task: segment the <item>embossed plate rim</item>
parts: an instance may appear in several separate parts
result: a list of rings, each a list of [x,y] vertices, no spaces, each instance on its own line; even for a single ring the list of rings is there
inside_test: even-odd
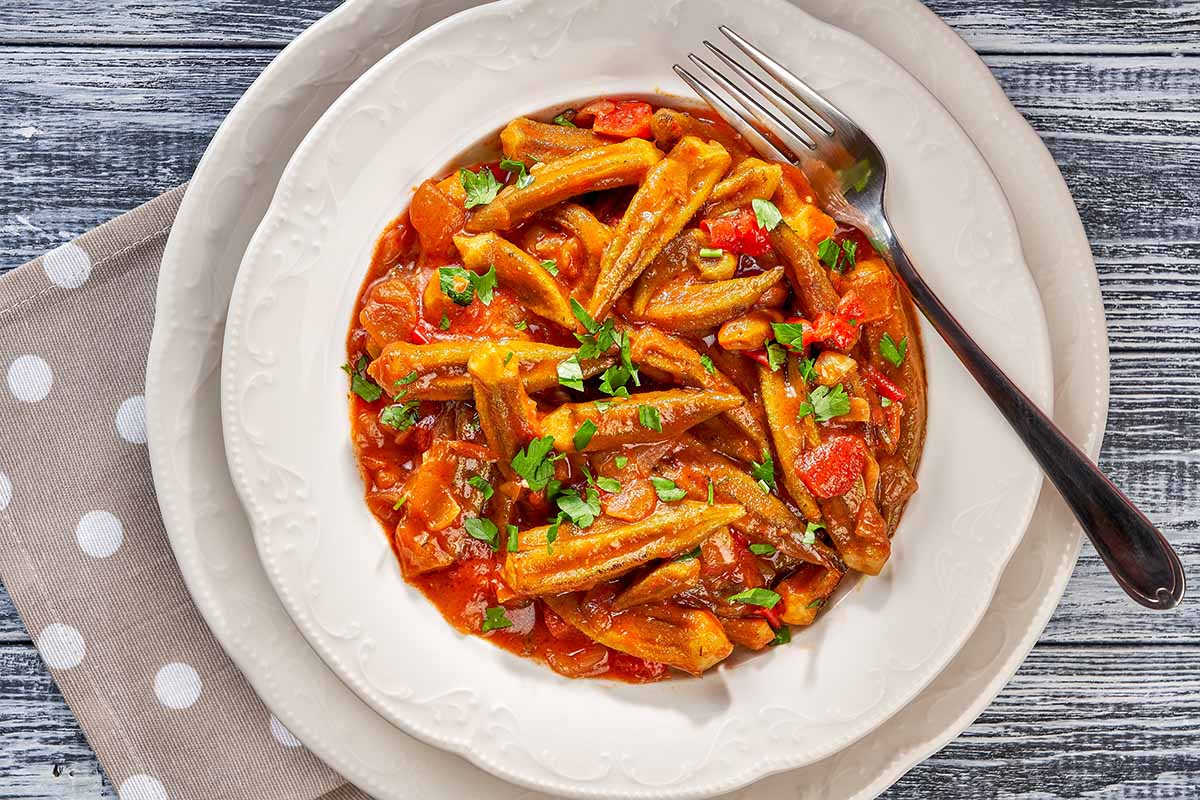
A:
[[[988,442],[988,457],[967,470],[947,468],[909,511],[909,536],[961,522],[996,526],[969,544],[942,537],[937,556],[962,559],[957,568],[937,571],[933,552],[854,594],[864,600],[858,625],[821,629],[821,665],[808,685],[780,699],[761,696],[770,677],[748,687],[745,669],[722,674],[736,699],[698,725],[680,720],[667,738],[679,751],[650,753],[651,741],[571,739],[572,747],[549,748],[557,722],[528,700],[569,703],[658,734],[678,716],[653,710],[669,692],[702,703],[700,683],[642,688],[638,710],[601,692],[586,693],[493,662],[486,691],[477,670],[453,671],[490,655],[444,638],[395,581],[357,581],[377,556],[365,542],[341,536],[330,550],[333,521],[353,530],[364,518],[349,501],[357,492],[331,464],[345,445],[325,442],[324,432],[339,415],[317,399],[304,409],[308,425],[317,413],[316,436],[297,439],[286,415],[287,397],[318,398],[327,388],[311,367],[342,358],[300,337],[338,322],[326,319],[306,284],[328,278],[314,297],[347,296],[346,274],[312,264],[363,262],[364,241],[404,206],[402,201],[361,231],[360,220],[419,174],[415,161],[395,170],[397,129],[403,128],[410,149],[422,154],[421,127],[407,123],[432,101],[396,93],[395,81],[429,89],[406,70],[430,80],[454,65],[481,81],[500,72],[510,84],[579,26],[577,17],[594,11],[586,38],[571,40],[574,56],[592,42],[611,6],[579,1],[567,9],[538,0],[507,0],[458,15],[412,39],[360,79],[325,115],[298,150],[244,259],[230,307],[222,376],[223,415],[228,461],[270,577],[302,632],[346,682],[387,718],[424,740],[455,751],[502,777],[542,790],[582,797],[703,797],[730,790],[770,773],[817,761],[850,744],[904,706],[951,659],[982,617],[1007,561],[1020,540],[1041,486],[1040,472],[969,384],[963,384],[945,349],[933,341],[929,361],[931,380],[942,387],[941,412],[930,426],[931,455],[921,469],[924,482],[948,452],[969,458],[942,427],[968,425]],[[928,210],[938,198],[956,195],[947,217],[968,208],[976,215],[957,223],[973,245],[984,246],[987,269],[966,271],[966,251],[952,261],[928,246],[923,258],[932,277],[961,284],[964,273],[988,282],[988,309],[973,318],[984,339],[1011,343],[1011,317],[1022,317],[1022,360],[1008,366],[1043,403],[1049,395],[1049,347],[1034,283],[1026,270],[1004,196],[953,120],[911,77],[880,53],[792,7],[760,0],[761,10],[807,33],[809,46],[838,67],[837,80],[864,81],[873,101],[896,91],[921,112],[890,116],[883,145],[911,153],[899,162],[924,160],[920,179],[898,179],[892,191],[926,210],[920,225],[900,213],[897,222],[919,259],[922,232],[941,247],[946,219]],[[935,585],[959,594],[945,618],[919,631],[900,604]],[[701,37],[700,28],[680,39],[677,1],[641,4],[641,11],[664,18],[657,29],[673,50]],[[416,665],[399,641],[411,637],[446,656],[436,670]],[[774,652],[761,670],[803,670],[803,647]],[[451,54],[453,37],[476,46],[483,30],[515,47]],[[684,22],[715,27],[722,7],[711,5],[706,20],[693,2]],[[957,171],[950,176],[930,171],[946,148]],[[897,122],[933,135],[933,140],[900,139]],[[309,308],[301,330],[286,330],[297,307]],[[561,87],[562,96],[576,96],[589,74]],[[392,613],[407,613],[405,636],[396,635]],[[746,20],[751,37],[763,40],[769,31]],[[879,599],[892,581],[903,586],[885,604]],[[848,644],[859,633],[882,648]],[[906,635],[896,638],[896,619],[910,620]],[[943,583],[966,568],[975,578]],[[755,755],[729,758],[728,745]],[[336,216],[343,204],[357,206],[355,214]],[[639,47],[662,45],[647,32]],[[482,127],[503,123],[498,109]],[[605,755],[593,768],[584,753]],[[663,761],[684,766],[669,772],[657,766]],[[606,44],[624,35],[604,30]],[[388,154],[363,162],[361,152]],[[841,655],[846,669],[828,666]],[[357,171],[373,176],[356,184]],[[838,674],[834,686],[820,675]],[[853,108],[856,95],[840,95]],[[998,301],[1009,319],[994,312]],[[931,497],[940,499],[931,518]]]
[[[226,591],[228,575],[205,559],[200,542],[217,541],[236,558],[246,555],[238,539],[248,539],[248,528],[232,494],[222,453],[204,453],[204,426],[216,428],[216,397],[211,385],[171,382],[169,365],[183,355],[215,358],[210,341],[228,302],[228,292],[203,284],[238,267],[205,236],[206,223],[262,214],[263,204],[251,191],[222,197],[220,187],[228,175],[247,174],[249,186],[274,183],[287,153],[271,152],[274,163],[240,147],[254,133],[274,142],[284,136],[291,121],[258,114],[274,97],[294,91],[314,92],[317,83],[339,80],[333,72],[311,73],[310,64],[322,49],[366,52],[384,29],[389,37],[413,21],[409,3],[387,4],[372,0],[350,0],[305,32],[269,65],[222,125],[196,172],[176,222],[163,263],[147,387],[151,452],[164,520],[184,576],[200,610],[224,646],[268,705],[309,747],[348,778],[382,798],[404,800],[436,794],[515,798],[515,789],[411,739],[386,724],[328,672],[287,619],[259,567],[232,588],[254,595],[255,609],[273,623],[271,639],[261,642],[231,622],[246,606]],[[869,38],[916,73],[971,131],[993,163],[1020,164],[1021,176],[1001,177],[1012,198],[1023,184],[1038,182],[1049,191],[1046,209],[1034,209],[1027,197],[1012,204],[1033,214],[1022,231],[1028,247],[1040,247],[1052,219],[1054,235],[1067,228],[1063,253],[1036,275],[1043,281],[1063,272],[1080,291],[1057,295],[1051,327],[1061,314],[1078,314],[1084,334],[1055,340],[1070,362],[1083,364],[1071,386],[1060,377],[1057,415],[1094,459],[1102,442],[1107,404],[1107,337],[1096,276],[1083,230],[1062,178],[1038,136],[1011,105],[981,59],[933,13],[915,0],[875,0],[850,9],[838,0],[803,0],[809,11]],[[836,758],[761,782],[738,798],[818,796],[838,785],[838,796],[873,797],[955,736],[989,703],[1032,648],[1069,580],[1083,535],[1068,519],[1055,519],[1044,498],[1027,538],[1044,537],[1054,543],[1053,572],[1042,575],[1036,604],[1014,606],[1021,616],[989,678],[966,696],[943,697],[930,712],[957,706],[957,711],[919,715],[902,725],[899,717]],[[209,498],[179,465],[195,460],[206,487],[225,485],[224,505],[232,506],[229,527],[205,521],[195,503]],[[175,324],[176,317],[198,302],[193,287],[210,288],[201,297],[214,318],[193,330]],[[975,674],[964,674],[953,690],[944,686],[963,655],[918,700],[938,689],[945,695],[975,681]],[[992,613],[971,639],[980,639],[1011,620]],[[840,759],[856,756],[868,763],[841,764]],[[898,22],[872,27],[876,17]],[[165,451],[170,443],[184,448],[179,454]],[[1007,571],[1015,577],[1024,557]],[[365,12],[374,9],[383,12],[374,20]],[[948,74],[962,83],[942,83]],[[882,749],[879,760],[866,756]]]

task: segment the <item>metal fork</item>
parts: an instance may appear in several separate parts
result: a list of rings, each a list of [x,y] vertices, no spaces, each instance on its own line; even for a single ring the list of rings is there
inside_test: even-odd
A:
[[[707,40],[703,43],[737,80],[692,53],[688,59],[726,94],[722,94],[680,65],[673,70],[766,159],[793,163],[804,171],[823,205],[837,220],[858,228],[882,251],[907,285],[916,304],[1012,426],[1067,502],[1115,579],[1134,600],[1151,609],[1166,610],[1181,603],[1186,583],[1179,557],[1151,522],[990,359],[928,286],[910,260],[889,223],[884,205],[888,166],[880,150],[857,124],[786,68],[725,25],[718,30],[763,73],[756,72]],[[745,112],[736,109],[725,97],[732,98]]]

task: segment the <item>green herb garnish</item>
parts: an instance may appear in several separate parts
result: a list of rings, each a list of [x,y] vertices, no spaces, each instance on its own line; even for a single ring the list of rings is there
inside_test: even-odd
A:
[[[557,367],[558,382],[562,385],[580,392],[584,391],[583,374],[578,355],[574,355],[569,358],[559,363]]]
[[[512,459],[511,466],[518,475],[525,480],[531,491],[539,491],[545,488],[554,475],[553,459],[546,457],[553,449],[553,437],[547,436],[532,441]]]
[[[494,489],[487,479],[480,475],[474,475],[468,478],[467,483],[483,494],[483,499],[486,503],[494,494]]]
[[[761,588],[755,588],[742,591],[727,598],[728,602],[739,602],[770,609],[774,607],[781,599],[780,595],[773,591]]]
[[[351,388],[352,392],[368,403],[377,401],[383,394],[382,388],[375,383],[366,372],[369,360],[364,354],[353,364],[347,363],[340,368],[351,377]]]
[[[801,323],[773,323],[772,327],[774,335],[779,344],[799,352],[803,349],[805,328],[811,326]]]
[[[687,492],[677,486],[673,480],[656,476],[650,478],[659,499],[665,502],[674,502],[682,499],[687,496]]]
[[[573,128],[578,127],[574,124],[573,119],[577,113],[575,109],[567,109],[554,117],[552,121],[555,124],[560,126]]]
[[[614,459],[615,466],[619,469],[624,469],[628,462],[628,457],[621,455],[617,455]]]
[[[772,231],[779,225],[782,220],[782,215],[779,210],[771,201],[759,198],[752,199],[752,206],[758,225],[768,231]]]
[[[787,350],[780,345],[774,342],[770,342],[766,344],[765,349],[767,354],[769,367],[774,372],[778,371],[787,363]]]
[[[808,522],[804,533],[802,537],[802,543],[806,546],[813,546],[816,541],[816,532],[825,528],[825,524],[821,523]]]
[[[599,489],[608,493],[615,493],[620,492],[622,487],[620,482],[616,479],[602,476],[596,479],[596,484]]]
[[[518,535],[519,531],[517,526],[513,524],[506,524],[507,544],[506,548],[508,552],[518,552],[519,543],[518,540]]]
[[[478,518],[467,518],[464,523],[465,528],[467,532],[471,537],[488,543],[493,551],[499,551],[499,533],[495,524],[488,519]]]
[[[483,633],[506,628],[511,627],[513,624],[507,616],[505,607],[499,606],[497,607],[490,607],[486,609],[481,629]]]
[[[850,410],[850,399],[842,385],[839,384],[832,388],[825,386],[819,386],[810,393],[809,400],[813,412],[818,422],[826,422],[836,417],[848,414]]]
[[[447,313],[443,312],[442,318],[439,324],[440,329],[444,331],[450,331],[451,323]]]
[[[703,368],[710,374],[715,375],[717,370],[713,361],[707,354],[702,354],[700,357],[700,361]]]
[[[379,422],[397,430],[406,430],[416,424],[419,401],[414,400],[388,405],[379,413]]]
[[[718,259],[722,257],[725,251],[719,248],[701,248],[699,252],[699,257],[705,259]]]
[[[561,512],[567,516],[576,527],[583,528],[590,526],[601,513],[598,493],[596,489],[587,486],[582,497],[574,492],[568,492],[558,497],[556,503]]]
[[[791,630],[789,626],[785,625],[777,629],[775,637],[769,644],[769,646],[778,646],[790,643],[792,640]]]
[[[577,452],[582,452],[590,442],[597,430],[596,424],[590,420],[585,420],[576,431],[573,437],[573,441]]]
[[[640,424],[644,427],[650,430],[661,433],[662,429],[660,414],[657,408],[647,405],[638,405],[638,416]]]
[[[500,168],[508,172],[510,178],[516,175],[515,185],[517,189],[522,189],[530,185],[534,179],[528,172],[525,163],[519,160],[504,159],[499,162]]]
[[[676,561],[686,561],[698,559],[701,555],[701,547],[697,546],[692,550],[676,556],[673,560]]]
[[[908,342],[907,337],[903,337],[897,344],[888,333],[884,333],[878,345],[881,356],[895,367],[900,367],[904,360],[907,352]]]
[[[768,492],[777,487],[774,471],[774,466],[773,459],[769,451],[764,450],[762,454],[764,461],[760,463],[758,462],[751,462],[751,476],[759,483],[760,487],[764,487],[764,492]]]
[[[459,170],[460,182],[466,193],[465,209],[469,209],[492,202],[496,197],[502,186],[489,168],[484,166],[476,174],[465,168]]]
[[[540,261],[540,265],[552,276],[556,276],[560,273],[555,259],[548,259]]]
[[[749,546],[749,550],[756,555],[771,555],[776,552],[776,548],[772,545],[764,543],[754,543]]]

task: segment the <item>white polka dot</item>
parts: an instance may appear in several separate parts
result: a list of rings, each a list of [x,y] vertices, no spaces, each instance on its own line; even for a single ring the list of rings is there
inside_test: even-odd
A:
[[[14,360],[9,367],[7,374],[8,386],[13,396],[19,401],[33,403],[43,400],[49,393],[53,383],[53,373],[46,361],[35,355],[25,355]]]
[[[38,637],[37,645],[43,659],[50,668],[64,670],[74,668],[82,662],[85,654],[85,643],[79,631],[71,626],[55,623],[46,627]]]
[[[122,783],[118,791],[118,800],[168,800],[167,792],[161,782],[148,775],[141,774],[132,776]]]
[[[88,279],[93,267],[91,259],[87,253],[74,243],[67,243],[47,253],[43,258],[43,269],[51,282],[63,288],[74,289],[84,284]]]
[[[117,431],[122,438],[131,443],[138,444],[143,444],[147,441],[145,426],[145,399],[143,395],[138,395],[126,399],[118,409],[115,419]]]
[[[3,472],[0,472],[0,511],[3,511],[8,506],[11,501],[13,493],[13,489],[11,481]]]
[[[193,705],[200,697],[202,684],[199,674],[191,665],[180,662],[174,662],[166,665],[160,669],[155,678],[154,691],[160,702],[165,706],[175,709],[185,709]]]
[[[300,747],[302,743],[273,715],[270,720],[270,730],[272,735],[279,743],[285,747],[292,748]]]
[[[117,552],[123,543],[123,528],[119,519],[107,511],[93,511],[83,515],[76,528],[76,537],[79,547],[88,555],[99,559],[106,558]]]

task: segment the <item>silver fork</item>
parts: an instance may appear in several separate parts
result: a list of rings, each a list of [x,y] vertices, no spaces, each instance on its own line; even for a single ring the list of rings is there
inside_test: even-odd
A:
[[[858,227],[886,256],[910,290],[916,304],[1010,423],[1069,505],[1114,578],[1135,601],[1151,609],[1166,610],[1181,603],[1186,583],[1179,557],[1151,522],[987,356],[923,280],[896,236],[883,208],[888,166],[880,150],[857,124],[790,71],[725,25],[718,30],[771,80],[763,77],[707,40],[703,43],[737,79],[732,78],[693,53],[688,59],[725,92],[725,96],[678,64],[673,70],[766,159],[790,162],[804,170],[823,205],[839,221]],[[725,97],[735,100],[745,112],[737,110]]]

